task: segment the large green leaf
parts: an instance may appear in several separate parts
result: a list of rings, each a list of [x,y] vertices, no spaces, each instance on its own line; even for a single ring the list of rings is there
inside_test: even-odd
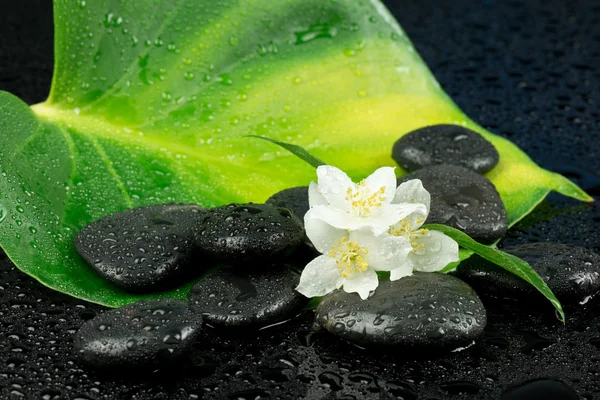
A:
[[[0,211],[0,244],[19,268],[50,287],[84,299],[116,307],[141,297],[122,292],[102,280],[75,254],[72,243],[74,232],[97,218],[131,207],[175,201],[194,202],[209,206],[238,201],[264,201],[270,194],[290,186],[306,184],[314,178],[314,169],[269,143],[244,137],[255,134],[300,145],[348,172],[354,178],[364,177],[380,166],[394,164],[390,157],[392,143],[406,132],[429,124],[448,123],[462,124],[480,132],[497,147],[502,161],[488,176],[497,187],[507,207],[511,225],[528,213],[551,189],[582,200],[591,199],[567,179],[539,168],[511,142],[488,133],[466,117],[442,90],[394,19],[378,0],[129,0],[55,0],[55,69],[51,93],[47,101],[30,108],[8,93],[0,93],[0,130],[4,141],[0,150]],[[187,288],[160,295],[183,296]]]

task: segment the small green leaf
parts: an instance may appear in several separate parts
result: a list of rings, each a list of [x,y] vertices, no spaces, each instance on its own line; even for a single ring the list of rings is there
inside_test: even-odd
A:
[[[313,297],[309,302],[304,308],[305,311],[316,309],[320,303],[323,298],[324,297]]]
[[[561,322],[565,323],[565,316],[561,304],[546,283],[528,263],[512,255],[476,242],[466,234],[454,228],[445,225],[435,224],[428,224],[422,228],[440,231],[455,240],[459,245],[519,277],[529,283],[550,301],[555,308],[559,316]]]
[[[261,139],[275,144],[285,149],[310,165],[316,168],[322,165],[326,165],[327,164],[311,154],[306,150],[302,147],[297,145],[288,143],[273,139],[262,136],[252,135],[246,136]]]
[[[75,252],[72,240],[77,231],[93,221],[128,208],[171,202],[197,203],[207,207],[234,202],[262,202],[279,190],[307,184],[315,178],[315,171],[285,152],[273,151],[261,141],[246,139],[248,134],[296,144],[347,172],[355,180],[362,179],[378,168],[395,164],[390,156],[394,141],[412,130],[433,124],[456,123],[478,131],[498,149],[501,162],[486,176],[495,184],[505,205],[511,225],[531,211],[551,190],[589,202],[591,198],[564,177],[542,169],[507,139],[489,133],[466,116],[443,91],[403,31],[380,1],[268,0],[197,0],[175,1],[137,0],[54,1],[55,62],[51,93],[45,102],[29,107],[11,94],[0,92],[0,194],[0,244],[17,267],[53,289],[108,306],[119,306],[147,297],[185,297],[189,284],[173,291],[144,296],[125,293],[101,279]]]

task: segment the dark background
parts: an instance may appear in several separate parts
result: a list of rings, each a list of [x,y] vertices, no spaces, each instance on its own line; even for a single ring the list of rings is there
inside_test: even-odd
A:
[[[499,398],[507,388],[532,380],[559,381],[574,389],[584,399],[600,399],[600,295],[585,306],[566,307],[567,326],[560,326],[548,304],[536,305],[524,301],[484,299],[489,314],[487,330],[475,346],[458,353],[415,356],[393,351],[362,350],[323,333],[313,333],[311,312],[282,326],[240,338],[207,332],[195,346],[191,358],[181,370],[107,376],[78,366],[72,347],[72,334],[85,322],[103,309],[50,291],[15,269],[6,259],[0,262],[0,399],[278,399],[392,399]],[[597,132],[600,121],[600,0],[496,1],[492,0],[414,1],[385,1],[443,86],[464,111],[483,126],[512,140],[542,166],[569,176],[598,199],[600,195],[600,140]],[[49,89],[52,70],[52,13],[50,0],[0,0],[0,89],[12,92],[31,104],[45,100]],[[600,253],[600,207],[552,195],[511,231],[503,244],[550,241],[584,246]]]

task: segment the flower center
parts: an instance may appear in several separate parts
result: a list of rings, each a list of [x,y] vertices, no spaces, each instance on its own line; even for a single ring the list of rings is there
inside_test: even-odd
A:
[[[425,246],[423,244],[419,244],[414,240],[428,233],[430,231],[427,229],[421,229],[414,231],[411,230],[413,225],[412,221],[408,219],[404,218],[398,224],[394,226],[389,229],[388,233],[393,236],[402,236],[407,238],[413,248],[413,252],[417,252]],[[418,225],[424,222],[422,218],[415,221]]]
[[[373,192],[366,186],[365,180],[361,180],[355,187],[349,187],[347,190],[345,200],[350,201],[353,211],[359,216],[364,217],[368,216],[372,213],[373,209],[381,207],[385,198],[384,196],[385,192],[385,186],[380,187],[377,191]]]
[[[342,271],[340,275],[344,278],[348,278],[352,274],[364,271],[368,269],[368,263],[366,257],[368,250],[360,246],[355,242],[349,241],[347,237],[343,237],[338,243],[333,245],[332,249],[329,253],[329,256],[336,259],[337,268]]]

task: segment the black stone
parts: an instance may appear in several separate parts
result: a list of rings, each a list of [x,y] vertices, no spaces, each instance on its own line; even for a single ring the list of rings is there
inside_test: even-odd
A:
[[[266,260],[278,259],[290,254],[305,242],[305,233],[300,220],[288,209],[265,204],[251,204],[234,204],[218,207],[208,210],[201,219],[200,233],[198,241],[204,252],[218,262],[228,264],[242,263],[246,265],[254,263],[264,264]]]
[[[199,334],[202,324],[202,318],[199,314],[192,312],[186,301],[173,299],[154,299],[156,300],[141,301],[116,309],[107,311],[86,322],[74,336],[74,346],[84,364],[98,368],[151,368],[179,360]]]
[[[278,207],[288,208],[298,217],[302,224],[304,223],[304,216],[309,210],[308,186],[299,186],[301,187],[296,187],[285,189],[271,196],[265,203]]]
[[[501,238],[506,234],[508,227],[508,220],[505,208],[495,187],[487,178],[464,167],[449,165],[438,165],[440,166],[428,167],[408,174],[399,179],[398,184],[412,179],[420,179],[425,189],[431,193],[431,209],[426,223],[437,223],[451,226],[464,232],[477,241],[489,243]]]
[[[418,273],[395,281],[380,281],[377,289],[367,300],[363,300],[355,293],[348,294],[342,290],[337,290],[323,298],[317,309],[317,320],[320,325],[336,336],[364,345],[380,345],[405,347],[454,348],[471,344],[483,331],[487,320],[485,308],[472,288],[462,281],[452,276],[435,273]]]
[[[202,314],[206,323],[214,327],[225,328],[248,327],[261,328],[291,318],[302,309],[308,300],[294,289],[299,283],[300,274],[289,265],[278,265],[262,269],[246,269],[242,266],[220,269],[206,276],[196,284],[188,294],[191,306],[197,313]]]
[[[561,302],[576,302],[585,303],[600,290],[600,255],[585,248],[556,243],[532,243],[508,247],[501,250],[527,261],[548,285]],[[470,284],[481,293],[485,293],[498,297],[520,298],[524,296],[528,299],[537,299],[541,301],[547,301],[538,291],[525,281],[476,255],[461,263],[457,269],[456,274]]]
[[[310,208],[308,194],[308,186],[302,186],[285,189],[275,194],[265,201],[268,204],[279,207],[287,208],[293,212],[299,219],[302,225],[304,226],[304,217]],[[295,263],[297,265],[305,265],[313,259],[320,255],[316,250],[313,245],[307,237],[305,237],[305,244],[301,246],[295,254],[296,258]]]
[[[98,272],[101,276],[115,285],[132,292],[151,292],[157,289],[162,290],[179,284],[202,271],[203,266],[198,255],[198,247],[196,243],[197,226],[204,209],[196,205],[167,204],[150,206],[127,210],[101,219],[85,227],[75,237],[75,248],[82,258]]]
[[[430,126],[418,129],[407,134],[395,142],[392,151],[392,158],[402,167],[410,172],[426,167],[441,164],[449,164],[462,166],[480,173],[488,172],[496,166],[499,160],[499,155],[495,147],[478,133],[461,126],[443,124]]]

